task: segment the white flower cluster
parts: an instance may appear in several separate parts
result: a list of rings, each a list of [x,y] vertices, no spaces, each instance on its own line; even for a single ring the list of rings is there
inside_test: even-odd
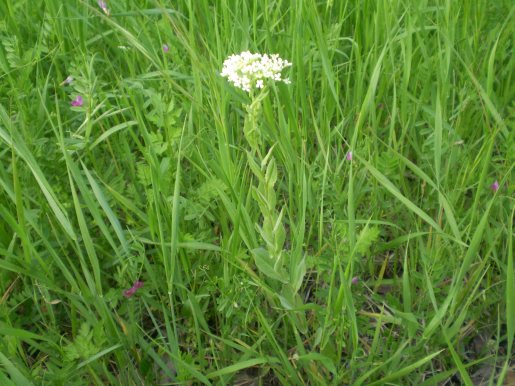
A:
[[[269,54],[252,54],[248,50],[237,55],[232,55],[225,60],[221,74],[222,76],[227,78],[234,86],[249,92],[254,88],[263,88],[265,79],[270,79],[276,81],[281,81],[288,84],[290,83],[290,79],[281,77],[281,70],[292,65],[289,61],[281,59],[278,54],[267,55]]]

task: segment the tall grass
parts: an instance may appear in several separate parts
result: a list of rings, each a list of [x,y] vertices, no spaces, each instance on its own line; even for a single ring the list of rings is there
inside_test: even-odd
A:
[[[109,1],[107,14],[93,1],[22,0],[0,3],[0,381],[2,385],[163,384],[482,384],[500,384],[514,375],[511,362],[515,321],[513,250],[514,59],[512,54],[514,6],[510,1],[394,0],[330,1],[163,0]],[[245,50],[279,54],[294,64],[287,72],[293,84],[269,84],[257,121],[263,152],[253,152],[243,134],[249,96],[219,76],[225,57]],[[131,297],[122,296],[138,279],[144,283]],[[69,105],[78,94],[85,100],[82,108]],[[273,218],[276,228],[267,234],[262,226]],[[500,189],[490,189],[496,179]]]

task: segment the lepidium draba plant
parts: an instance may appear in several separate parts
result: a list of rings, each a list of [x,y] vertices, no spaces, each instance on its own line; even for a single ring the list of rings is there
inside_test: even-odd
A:
[[[250,102],[246,107],[246,112],[243,133],[250,147],[247,153],[248,165],[252,171],[258,184],[252,187],[253,198],[257,202],[262,218],[262,224],[256,226],[264,245],[251,250],[258,270],[267,277],[274,289],[278,290],[277,295],[284,307],[293,309],[299,307],[302,301],[297,294],[306,271],[304,259],[294,264],[290,261],[290,254],[284,248],[286,234],[283,218],[284,209],[278,209],[275,186],[278,176],[277,165],[273,155],[273,145],[266,153],[260,128],[261,116],[261,103],[268,93],[267,89],[274,82],[290,83],[289,79],[282,76],[282,72],[285,68],[290,67],[291,63],[275,55],[252,53],[247,51],[237,55],[232,55],[224,63],[221,75],[236,87],[247,92],[250,98]],[[302,315],[296,313],[295,320],[301,328],[305,323]]]
[[[259,127],[259,121],[261,109],[261,102],[267,94],[267,85],[272,82],[283,82],[289,85],[290,81],[288,78],[283,78],[281,74],[283,70],[291,65],[291,63],[281,58],[276,54],[271,55],[265,54],[252,53],[246,51],[236,55],[231,55],[225,60],[221,74],[225,78],[236,87],[246,91],[249,95],[251,102],[246,107],[247,113],[245,117],[244,129],[243,131],[246,138],[253,151],[261,157],[261,150],[262,142]]]

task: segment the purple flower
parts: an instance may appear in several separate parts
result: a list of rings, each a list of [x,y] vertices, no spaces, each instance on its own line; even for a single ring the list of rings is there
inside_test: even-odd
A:
[[[106,2],[102,1],[103,0],[98,0],[98,5],[106,15],[109,15],[109,8],[108,10],[107,6]]]
[[[354,285],[355,285],[359,283],[359,278],[356,276],[357,277],[353,277],[351,280],[351,284]]]
[[[353,155],[352,151],[348,151],[346,155],[346,160],[348,161],[352,161]]]
[[[81,95],[77,95],[75,99],[71,102],[71,106],[76,107],[82,107],[83,105],[83,99]]]
[[[494,193],[498,191],[499,187],[500,186],[498,181],[496,180],[491,186],[491,188]]]
[[[132,287],[124,291],[123,292],[123,296],[126,296],[124,297],[129,298],[134,295],[137,290],[142,287],[143,287],[144,282],[137,280]]]
[[[163,44],[162,48],[165,53],[169,52],[169,46],[167,44]]]

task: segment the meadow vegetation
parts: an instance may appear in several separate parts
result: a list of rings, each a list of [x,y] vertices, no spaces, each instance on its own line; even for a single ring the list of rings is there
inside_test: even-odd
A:
[[[513,191],[515,87],[513,46],[515,6],[512,1],[398,0],[115,0],[103,2],[80,0],[1,0],[0,11],[0,385],[152,385],[156,384],[321,385],[371,385],[502,384],[511,378],[515,316],[513,252]],[[227,57],[244,52],[278,55],[289,62],[281,73],[286,82],[266,80],[256,88],[239,89],[220,73]]]

